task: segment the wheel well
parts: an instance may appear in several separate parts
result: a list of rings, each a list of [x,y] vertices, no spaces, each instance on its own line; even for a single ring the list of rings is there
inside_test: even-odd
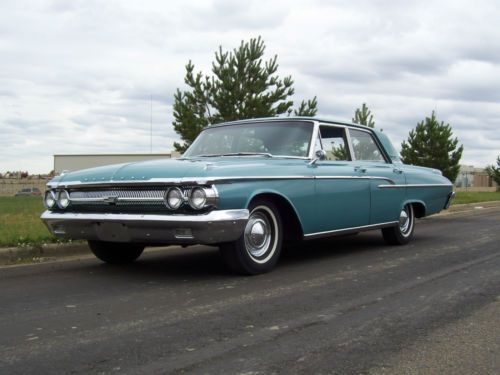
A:
[[[422,203],[418,202],[411,202],[412,205],[414,210],[415,216],[415,217],[420,218],[425,216],[425,207]]]
[[[297,241],[303,239],[303,233],[301,224],[294,209],[290,203],[283,197],[279,195],[270,193],[265,193],[263,194],[259,194],[253,197],[251,201],[258,199],[268,199],[272,201],[278,208],[281,217],[283,228],[283,235],[285,241]]]

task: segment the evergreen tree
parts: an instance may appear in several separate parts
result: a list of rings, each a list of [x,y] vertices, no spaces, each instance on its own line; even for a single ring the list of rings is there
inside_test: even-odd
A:
[[[294,115],[297,116],[301,116],[312,117],[316,115],[317,111],[317,98],[315,97],[311,100],[307,100],[307,102],[303,100],[297,109],[294,110]]]
[[[265,50],[264,41],[259,37],[246,42],[242,41],[239,47],[230,52],[223,51],[221,46],[215,54],[215,60],[212,64],[212,75],[203,75],[202,72],[194,73],[194,66],[190,60],[186,66],[186,75],[184,81],[188,87],[186,91],[177,90],[174,96],[173,113],[174,117],[173,128],[180,135],[183,143],[174,143],[175,150],[183,153],[205,126],[215,123],[243,119],[294,114],[298,116],[314,116],[317,111],[317,99],[302,101],[297,109],[293,111],[293,102],[291,98],[294,93],[292,76],[287,76],[282,79],[276,74],[278,69],[277,55],[267,61],[262,60]]]
[[[498,156],[497,159],[496,164],[497,162],[497,167],[493,166],[495,165],[490,165],[486,167],[486,171],[490,177],[494,180],[497,185],[497,190],[500,190],[500,156]]]
[[[417,124],[416,128],[411,130],[407,141],[403,141],[402,146],[401,155],[404,163],[440,169],[445,177],[454,182],[459,172],[459,162],[461,158],[463,150],[463,144],[458,147],[458,138],[452,139],[452,129],[450,125],[443,122],[439,123],[436,119],[435,113],[433,110],[431,117],[426,117],[425,120]]]
[[[352,119],[353,123],[359,124],[367,126],[374,129],[375,123],[373,120],[373,115],[371,115],[371,112],[366,105],[366,103],[363,103],[361,109],[357,108],[355,111],[355,117]]]

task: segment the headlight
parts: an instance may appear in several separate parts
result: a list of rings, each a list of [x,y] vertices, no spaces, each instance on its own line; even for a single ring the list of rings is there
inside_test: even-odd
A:
[[[204,189],[197,187],[193,189],[192,189],[189,200],[189,203],[192,208],[197,210],[201,209],[205,206],[206,200],[206,194],[204,190]]]
[[[62,190],[64,191],[59,192],[57,202],[58,206],[62,209],[66,209],[69,205],[70,203],[70,199],[69,194],[66,190]]]
[[[168,208],[172,210],[178,209],[182,204],[184,199],[183,193],[180,189],[176,187],[173,187],[167,190],[165,197],[165,203],[167,207]]]
[[[51,191],[47,191],[44,196],[44,204],[47,209],[51,209],[55,206],[56,202],[56,200],[54,192],[50,190]]]

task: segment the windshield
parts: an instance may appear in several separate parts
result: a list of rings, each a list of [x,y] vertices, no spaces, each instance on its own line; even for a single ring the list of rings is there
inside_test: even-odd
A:
[[[313,126],[312,122],[296,121],[280,121],[276,122],[262,122],[206,128],[196,139],[183,156],[187,157],[232,156],[248,156],[259,155],[267,157],[276,156],[307,157],[313,132]]]

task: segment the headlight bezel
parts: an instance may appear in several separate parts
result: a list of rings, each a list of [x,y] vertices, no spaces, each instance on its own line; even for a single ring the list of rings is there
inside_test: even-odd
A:
[[[55,192],[52,190],[47,190],[44,194],[43,202],[45,207],[49,210],[52,210],[57,204],[57,200]],[[48,204],[47,201],[47,199],[49,196],[53,203],[52,204]]]
[[[214,185],[210,186],[193,185],[191,186],[172,186],[168,188],[164,194],[164,204],[170,211],[174,211],[188,207],[186,208],[196,211],[201,211],[212,208],[217,207],[219,198],[218,193]],[[174,190],[177,194],[179,199],[178,203],[174,205],[169,199],[170,195]],[[202,192],[202,201],[196,204],[194,198],[200,198],[199,193]]]
[[[66,190],[62,190],[57,193],[57,205],[60,209],[64,210],[68,208],[71,203],[71,199],[68,191]],[[63,197],[61,196],[65,195],[65,198],[61,198]],[[63,205],[63,199],[65,203]]]
[[[207,197],[206,189],[202,187],[194,187],[190,192],[189,196],[189,200],[188,202],[191,208],[195,210],[200,210],[206,207]],[[194,196],[197,192],[201,192],[203,194],[201,204],[195,204],[195,203],[194,199],[199,199],[199,197],[197,198]]]
[[[176,187],[169,187],[165,193],[164,198],[164,202],[166,206],[169,210],[176,210],[180,208],[183,204],[185,200],[185,196],[183,192],[180,188]],[[172,205],[170,202],[169,197],[171,192],[177,192],[179,195],[179,201],[177,205]]]

